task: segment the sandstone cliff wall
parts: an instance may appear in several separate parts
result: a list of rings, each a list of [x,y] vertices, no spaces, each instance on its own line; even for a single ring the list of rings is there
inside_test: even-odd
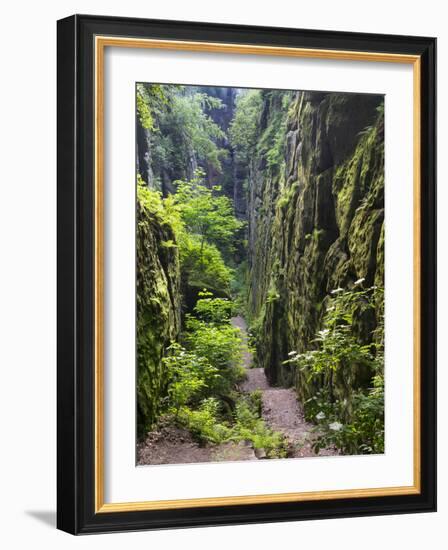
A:
[[[301,352],[313,347],[312,341],[320,324],[325,307],[326,296],[337,287],[349,287],[356,279],[365,278],[365,285],[383,284],[384,270],[384,152],[383,96],[298,92],[289,107],[286,123],[286,140],[283,151],[283,161],[270,169],[263,154],[258,154],[251,165],[248,205],[250,285],[249,294],[249,309],[257,335],[258,360],[272,383],[284,385],[297,384],[300,397],[307,397],[306,382],[297,379],[295,372],[282,364],[292,349]],[[358,319],[358,328],[361,338],[368,341],[376,324],[375,312]],[[266,133],[278,114],[276,104],[265,104],[261,132]]]
[[[169,246],[175,239],[173,229],[165,223],[138,198],[137,203],[137,256],[136,260],[137,276],[136,294],[137,304],[137,399],[138,404],[137,417],[138,432],[141,436],[149,429],[157,417],[162,399],[166,391],[167,375],[162,360],[168,346],[177,338],[180,328],[180,279],[178,251],[177,247]]]

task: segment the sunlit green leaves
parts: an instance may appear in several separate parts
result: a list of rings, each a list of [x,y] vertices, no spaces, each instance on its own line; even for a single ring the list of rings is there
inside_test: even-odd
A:
[[[231,317],[234,307],[234,306],[231,300],[223,298],[214,298],[212,293],[205,290],[198,294],[199,298],[194,308],[195,313],[201,320],[218,325],[222,325],[228,323]]]
[[[186,404],[190,404],[202,396],[206,395],[207,389],[213,386],[214,380],[218,375],[218,371],[216,367],[212,366],[206,358],[198,355],[192,351],[188,351],[178,343],[173,343],[168,349],[168,354],[163,360],[165,366],[169,375],[168,388],[168,394],[169,406],[177,413],[180,408]]]
[[[201,241],[216,245],[222,251],[230,251],[233,247],[233,240],[236,233],[244,224],[235,217],[232,201],[226,196],[220,193],[220,189],[216,186],[212,188],[207,187],[202,179],[200,171],[191,181],[179,181],[175,182],[177,186],[175,200],[178,205],[184,222],[190,233],[200,237]]]

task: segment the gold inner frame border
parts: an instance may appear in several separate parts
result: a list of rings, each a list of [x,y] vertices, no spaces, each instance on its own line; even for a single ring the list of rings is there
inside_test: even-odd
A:
[[[95,300],[94,323],[95,330],[94,363],[94,408],[95,490],[94,505],[95,513],[101,513],[175,509],[202,507],[269,503],[294,502],[417,494],[421,493],[421,413],[421,388],[420,384],[421,350],[420,318],[421,314],[420,282],[421,278],[421,62],[420,56],[389,53],[318,49],[204,42],[115,37],[111,36],[96,36],[94,43],[95,73],[95,172],[94,176],[95,206],[95,267],[94,288]],[[223,53],[294,57],[320,59],[413,64],[413,246],[414,254],[413,277],[413,334],[414,338],[413,361],[413,463],[413,485],[405,486],[255,495],[112,503],[104,503],[104,55],[106,47],[157,49],[215,53]]]

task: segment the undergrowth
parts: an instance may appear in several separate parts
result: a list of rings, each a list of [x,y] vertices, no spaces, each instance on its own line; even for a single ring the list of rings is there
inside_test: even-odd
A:
[[[364,311],[375,310],[375,305],[383,300],[383,289],[378,287],[362,288],[363,279],[359,279],[351,289],[336,288],[329,297],[322,328],[314,339],[315,349],[303,353],[291,352],[290,357],[285,363],[293,364],[305,379],[308,386],[316,388],[315,393],[304,403],[306,419],[317,423],[317,436],[314,446],[316,452],[325,447],[335,447],[343,454],[376,454],[384,452],[384,319],[382,314],[377,318],[378,327],[367,344],[360,343],[359,337],[355,334],[353,321]],[[335,391],[334,382],[338,377],[350,382],[351,390],[342,395]],[[371,372],[367,385],[357,382],[356,376],[361,370]]]

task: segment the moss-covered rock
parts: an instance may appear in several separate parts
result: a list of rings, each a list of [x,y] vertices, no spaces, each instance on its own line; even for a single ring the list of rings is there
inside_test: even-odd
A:
[[[384,273],[384,150],[382,96],[355,94],[298,92],[289,106],[286,121],[286,136],[283,161],[267,170],[265,152],[259,151],[251,166],[248,204],[250,288],[249,309],[257,335],[258,360],[272,384],[290,385],[297,384],[299,393],[303,398],[308,395],[306,379],[299,377],[292,367],[283,364],[291,350],[301,352],[313,347],[313,340],[321,322],[327,294],[337,286],[348,287],[359,278],[366,278],[366,284],[382,284]],[[268,134],[275,120],[278,125],[279,105],[265,101],[260,130],[260,134]],[[348,373],[336,385],[344,395],[346,387],[356,387],[356,383],[369,378],[363,373]],[[358,323],[361,336],[368,341],[376,321],[364,319]]]
[[[175,245],[175,237],[173,229],[166,221],[162,220],[155,210],[151,210],[138,194],[137,204],[137,256],[136,260],[137,274],[137,404],[137,427],[139,436],[144,435],[155,421],[159,412],[162,400],[166,393],[167,376],[162,359],[170,343],[177,338],[180,327],[180,280],[178,251]]]

